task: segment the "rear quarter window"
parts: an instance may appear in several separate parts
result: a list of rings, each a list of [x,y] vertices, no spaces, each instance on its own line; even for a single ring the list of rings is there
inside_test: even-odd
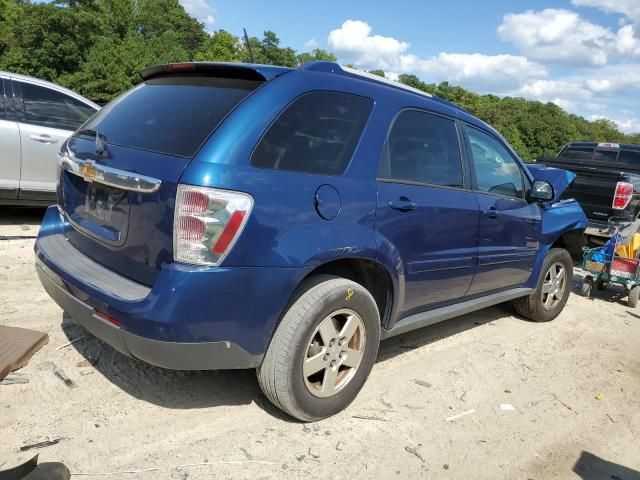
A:
[[[84,126],[83,131],[94,131],[105,137],[107,143],[157,153],[189,158],[193,157],[212,132],[228,113],[263,82],[257,81],[199,76],[184,76],[168,76],[151,79],[137,86],[106,106]]]
[[[343,173],[354,152],[372,108],[373,103],[371,99],[354,95],[334,92],[312,92],[303,95],[292,102],[279,116],[263,136],[252,155],[251,164],[256,167],[335,176]]]
[[[627,165],[632,166],[636,168],[640,168],[640,150],[635,151],[633,150],[620,150],[618,161]]]

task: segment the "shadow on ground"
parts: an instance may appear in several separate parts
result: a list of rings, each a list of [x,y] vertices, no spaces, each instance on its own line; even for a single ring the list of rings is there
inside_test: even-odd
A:
[[[63,314],[62,328],[70,341],[84,335],[84,339],[72,345],[89,362],[97,361],[94,368],[108,380],[128,394],[141,400],[167,408],[184,409],[211,407],[226,405],[245,405],[254,402],[269,414],[285,421],[293,421],[270,403],[260,392],[254,370],[198,371],[175,371],[158,368],[141,361],[125,356],[92,335]],[[385,362],[407,351],[426,346],[446,338],[515,314],[511,305],[507,303],[482,310],[398,336],[382,342],[376,362]],[[613,301],[610,293],[616,293],[617,286],[606,292],[594,291],[595,300],[602,299]],[[573,284],[573,290],[578,292],[582,274],[577,272]],[[77,369],[87,369],[86,365]]]
[[[627,306],[627,299],[628,295],[625,286],[618,284],[608,284],[605,289],[601,290],[594,286],[591,292],[590,301],[603,301],[611,303],[617,303],[624,306]],[[579,271],[574,271],[573,285],[572,292],[576,295],[580,295],[580,291],[583,280],[585,276],[590,274],[581,270]]]
[[[44,216],[46,209],[45,207],[8,207],[0,207],[0,225],[24,225],[29,226],[40,225]]]
[[[607,461],[589,452],[583,451],[580,456],[573,469],[574,473],[584,480],[640,480],[640,472],[618,464]]]
[[[108,380],[130,395],[141,400],[167,408],[182,409],[213,407],[224,405],[245,405],[254,402],[269,414],[285,421],[294,421],[270,403],[260,391],[254,370],[196,371],[178,371],[162,369],[123,355],[92,335],[82,327],[75,323],[64,313],[61,327],[70,341],[84,335],[84,339],[73,343],[73,347],[89,362],[97,361],[94,368]],[[513,314],[509,305],[494,307],[401,335],[382,342],[377,362],[384,362],[408,350],[421,347],[456,334]],[[88,368],[85,361],[85,366],[77,369],[82,370]],[[79,377],[81,373],[77,372],[74,376]]]

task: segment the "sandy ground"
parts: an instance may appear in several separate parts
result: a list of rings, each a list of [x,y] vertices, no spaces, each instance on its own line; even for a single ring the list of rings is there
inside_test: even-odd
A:
[[[272,407],[259,391],[253,371],[181,372],[161,370],[125,357],[90,335],[66,348],[58,347],[88,333],[68,320],[42,289],[34,273],[32,244],[43,210],[0,209],[0,324],[27,327],[49,333],[50,341],[20,372],[28,376],[29,384],[0,385],[0,464],[11,464],[37,450],[42,461],[63,461],[74,474],[87,474],[86,478],[184,479],[189,478],[303,478],[558,479],[640,479],[640,309],[632,312],[614,289],[598,293],[593,301],[572,295],[563,314],[552,323],[538,324],[518,319],[508,305],[492,308],[384,342],[368,383],[350,408],[334,418],[308,425],[294,422]],[[58,444],[20,454],[21,446],[62,437]],[[63,370],[77,386],[71,389],[53,374],[52,363]],[[102,473],[159,468],[150,472],[98,475]],[[99,362],[93,367],[84,360],[96,358]],[[499,404],[510,404],[514,410],[502,410]]]

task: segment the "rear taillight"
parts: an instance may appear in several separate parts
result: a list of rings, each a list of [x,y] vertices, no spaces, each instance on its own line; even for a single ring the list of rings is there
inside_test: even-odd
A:
[[[179,185],[177,191],[174,224],[174,260],[182,262],[214,266],[220,264],[239,236],[250,214],[254,202],[250,195],[238,192],[186,185]]]
[[[97,316],[109,322],[118,327],[119,327],[121,322],[116,318],[103,312],[97,311],[96,312],[96,316]]]
[[[616,186],[615,194],[613,199],[612,208],[617,209],[625,209],[629,204],[632,198],[634,189],[633,185],[629,183],[623,182],[618,182]]]

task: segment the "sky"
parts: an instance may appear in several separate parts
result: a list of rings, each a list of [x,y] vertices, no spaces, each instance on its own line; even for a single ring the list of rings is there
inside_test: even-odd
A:
[[[533,1],[461,0],[445,1],[417,0],[374,3],[366,0],[309,2],[288,0],[264,2],[241,0],[180,0],[187,11],[204,23],[208,31],[223,29],[240,36],[245,27],[250,35],[260,37],[265,30],[272,30],[281,38],[281,46],[288,46],[300,51],[322,48],[335,53],[340,64],[350,63],[364,69],[383,69],[391,79],[402,73],[411,73],[428,82],[448,81],[479,93],[518,96],[557,104],[567,111],[589,119],[610,118],[624,133],[640,132],[640,0],[543,0]]]

